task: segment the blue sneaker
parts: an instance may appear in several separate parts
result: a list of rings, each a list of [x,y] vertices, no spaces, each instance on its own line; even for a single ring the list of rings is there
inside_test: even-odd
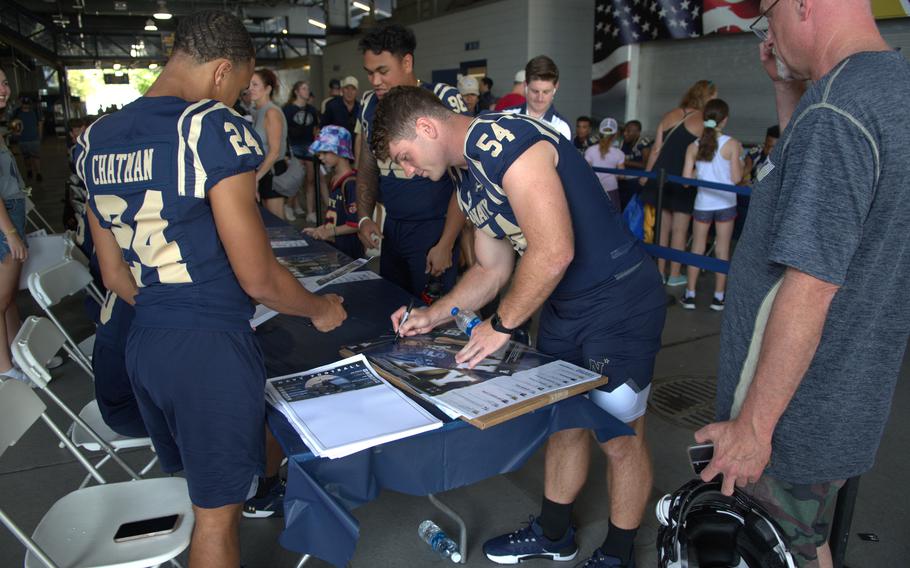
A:
[[[285,481],[281,480],[273,485],[267,494],[261,497],[254,496],[245,502],[242,513],[243,517],[250,518],[268,518],[273,516],[280,517],[284,517],[284,512],[283,505],[285,493]]]
[[[575,568],[635,568],[634,554],[631,556],[628,564],[622,564],[619,558],[605,555],[599,547],[589,559],[582,563],[577,565]]]
[[[575,531],[571,526],[560,541],[552,541],[543,536],[543,531],[536,518],[530,515],[528,525],[511,533],[491,539],[484,543],[483,550],[488,559],[499,564],[516,564],[525,560],[542,558],[558,561],[570,561],[575,559],[578,549],[574,539]]]
[[[677,276],[672,276],[667,279],[666,284],[667,286],[674,287],[681,286],[687,284],[687,276],[681,274]]]

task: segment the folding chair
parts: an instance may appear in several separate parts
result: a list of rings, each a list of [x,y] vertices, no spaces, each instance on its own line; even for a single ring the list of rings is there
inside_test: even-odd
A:
[[[161,565],[167,562],[176,567],[180,567],[175,558],[189,546],[194,522],[194,517],[185,479],[176,477],[163,478],[102,484],[73,491],[53,504],[30,536],[24,531],[0,507],[0,522],[26,547],[25,568],[105,567],[138,568]],[[26,384],[14,380],[0,381],[0,456],[20,439],[35,422],[42,420],[93,477],[101,478],[98,472],[46,414],[44,403]],[[180,515],[176,529],[168,534],[148,537],[126,542],[114,542],[114,536],[121,524],[177,514]]]
[[[28,287],[32,296],[48,317],[65,337],[64,349],[73,360],[88,373],[92,375],[91,358],[95,338],[94,334],[78,343],[69,335],[51,309],[64,299],[79,292],[84,292],[102,307],[105,299],[96,286],[88,269],[76,260],[68,260],[49,268],[29,274]]]
[[[26,237],[29,250],[28,259],[23,263],[19,281],[19,289],[24,290],[28,288],[28,278],[32,273],[44,270],[68,260],[76,260],[88,268],[89,262],[83,253],[76,245],[72,237],[68,234],[57,234],[53,235],[36,236],[32,235]]]
[[[107,453],[94,467],[98,469],[109,460],[117,459],[121,467],[125,465],[114,456],[119,450],[144,447],[154,450],[149,437],[135,438],[120,435],[107,426],[103,419],[97,401],[93,400],[84,406],[77,416],[48,386],[51,376],[43,361],[48,360],[55,355],[65,343],[65,338],[55,325],[47,319],[30,316],[23,323],[11,346],[12,357],[16,363],[36,386],[44,391],[52,401],[74,420],[67,433],[74,444],[88,451],[95,452],[103,450]],[[137,478],[149,472],[157,461],[157,455],[153,457],[137,476],[129,467],[123,467],[128,474]],[[87,475],[80,488],[87,485],[92,477]]]
[[[28,197],[26,197],[26,218],[29,224],[36,230],[45,229],[49,234],[53,234],[55,231],[51,225],[40,213],[35,206],[34,202]]]
[[[67,180],[66,184],[71,193],[72,201],[74,202],[80,202],[84,203],[87,199],[86,191],[81,181],[76,174],[71,174]]]

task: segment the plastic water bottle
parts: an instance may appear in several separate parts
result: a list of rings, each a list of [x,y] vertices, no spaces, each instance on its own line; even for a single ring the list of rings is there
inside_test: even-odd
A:
[[[418,526],[418,534],[422,540],[428,544],[433,550],[445,558],[449,558],[454,562],[461,562],[462,556],[455,542],[445,534],[439,526],[431,520],[425,520]]]
[[[459,329],[467,335],[470,336],[473,330],[473,328],[480,324],[482,320],[477,315],[477,314],[469,310],[461,310],[456,307],[452,307],[451,314],[455,319],[456,324]]]

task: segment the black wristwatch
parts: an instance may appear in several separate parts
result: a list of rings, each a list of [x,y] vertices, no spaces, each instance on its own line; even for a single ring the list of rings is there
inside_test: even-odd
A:
[[[491,325],[494,330],[501,333],[512,335],[515,331],[516,328],[508,328],[503,325],[501,318],[498,312],[495,312],[491,319]]]

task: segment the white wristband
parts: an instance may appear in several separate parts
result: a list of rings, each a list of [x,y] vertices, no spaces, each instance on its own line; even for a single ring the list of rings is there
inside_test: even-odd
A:
[[[365,216],[361,218],[358,223],[358,228],[359,230],[362,226],[362,223],[366,220],[371,219],[370,217],[366,216]]]

